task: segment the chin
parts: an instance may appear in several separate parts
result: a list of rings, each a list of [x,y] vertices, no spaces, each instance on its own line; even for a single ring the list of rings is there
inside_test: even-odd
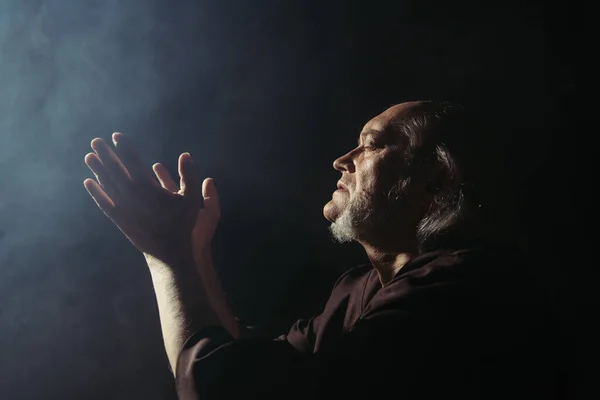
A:
[[[323,214],[326,219],[331,222],[335,221],[339,215],[339,213],[337,207],[333,202],[333,201],[334,200],[330,201],[324,206],[323,210]]]

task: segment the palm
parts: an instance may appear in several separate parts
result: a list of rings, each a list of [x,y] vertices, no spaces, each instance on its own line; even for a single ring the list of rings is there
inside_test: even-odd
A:
[[[186,152],[179,157],[180,184],[176,185],[162,164],[153,165],[154,177],[150,172],[139,160],[133,151],[120,134],[116,134],[112,137],[115,144],[115,151],[101,139],[94,139],[91,146],[96,152],[86,155],[86,163],[95,174],[97,182],[88,178],[83,184],[99,206],[140,251],[159,257],[171,256],[192,240],[210,241],[218,223],[218,201],[216,191],[211,181],[207,179],[200,190],[191,158]],[[202,194],[205,198],[205,207],[201,209]]]
[[[144,204],[131,204],[123,208],[121,215],[115,222],[121,230],[140,251],[147,253],[151,253],[153,247],[160,243],[168,244],[168,242],[179,241],[189,236],[193,226],[195,209],[187,204],[184,197],[178,193],[172,193],[160,188],[151,188],[154,190],[145,190]]]
[[[220,207],[218,193],[212,179],[208,178],[203,181],[202,188],[202,195],[204,207],[199,206],[195,211],[196,215],[188,220],[194,222],[191,233],[192,244],[195,248],[204,249],[210,245],[220,219]],[[155,164],[154,171],[162,186],[167,190],[174,194],[181,194],[182,191],[172,178],[166,169],[162,164]]]

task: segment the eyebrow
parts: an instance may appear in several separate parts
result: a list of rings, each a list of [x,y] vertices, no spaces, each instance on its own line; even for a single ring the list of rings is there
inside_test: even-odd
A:
[[[382,134],[384,132],[377,130],[373,129],[369,129],[369,130],[361,132],[358,139],[358,145],[360,145],[362,139],[363,141],[366,137],[374,135]]]

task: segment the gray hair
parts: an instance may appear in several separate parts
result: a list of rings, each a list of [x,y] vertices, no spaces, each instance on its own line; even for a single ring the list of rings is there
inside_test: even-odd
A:
[[[460,224],[470,214],[472,201],[469,183],[465,181],[462,169],[459,166],[456,155],[447,144],[448,140],[456,143],[458,148],[471,127],[466,118],[465,109],[461,106],[446,102],[420,101],[409,115],[398,123],[397,127],[407,138],[406,154],[407,172],[390,192],[399,196],[410,184],[411,176],[419,165],[427,164],[434,167],[437,173],[436,179],[430,182],[434,194],[429,208],[418,224],[416,234],[421,252],[442,243],[450,236],[458,234]]]

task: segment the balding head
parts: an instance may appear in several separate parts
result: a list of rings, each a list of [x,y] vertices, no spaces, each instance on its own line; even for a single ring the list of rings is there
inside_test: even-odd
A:
[[[464,204],[464,194],[461,188],[461,175],[454,158],[444,143],[444,138],[460,133],[463,111],[462,107],[442,102],[417,101],[398,104],[389,108],[369,121],[364,127],[360,134],[358,147],[334,162],[334,167],[342,173],[339,189],[324,210],[326,217],[333,222],[332,231],[341,240],[365,240],[383,235],[414,235],[414,242],[422,249],[424,243],[450,229],[459,218]]]
[[[405,102],[390,107],[383,112],[372,119],[364,126],[363,130],[375,129],[376,130],[384,130],[387,126],[400,123],[404,119],[414,114],[424,102],[420,101],[414,101],[410,102]]]

